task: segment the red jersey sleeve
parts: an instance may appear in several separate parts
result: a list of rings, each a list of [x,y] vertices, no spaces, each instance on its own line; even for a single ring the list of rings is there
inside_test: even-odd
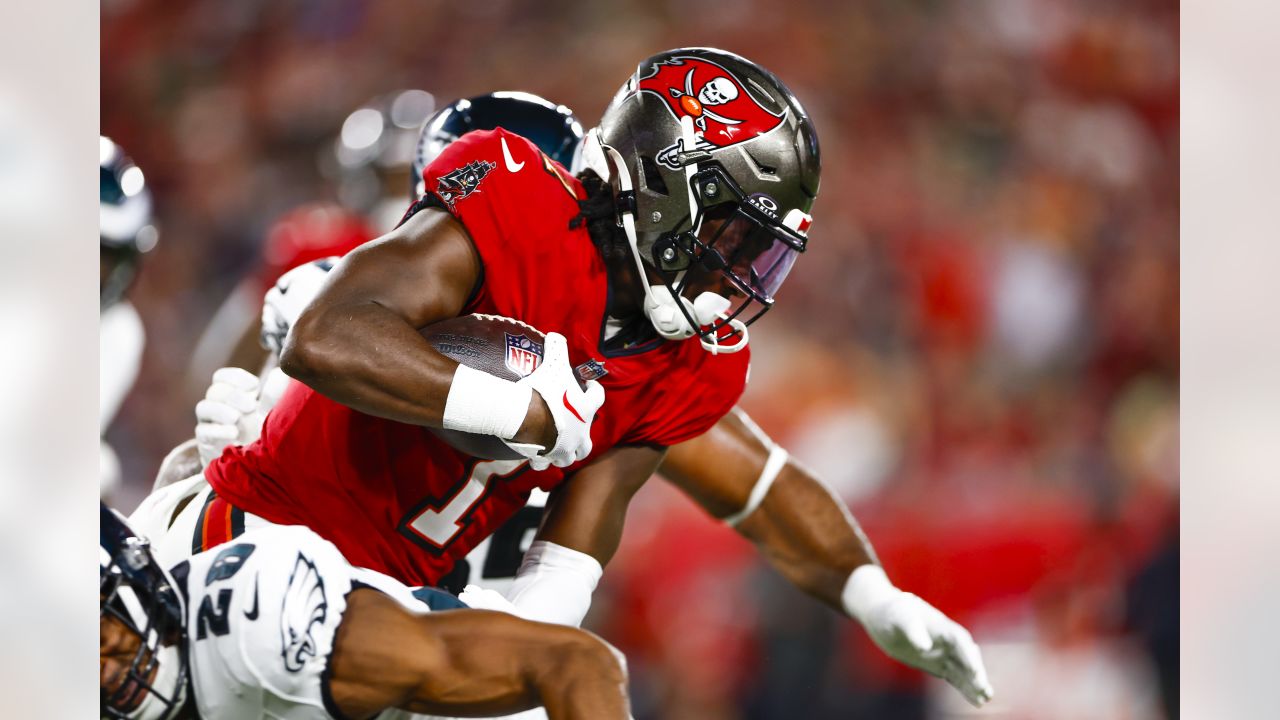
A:
[[[515,317],[525,317],[527,300],[538,295],[535,285],[544,279],[532,269],[565,265],[565,239],[570,221],[579,213],[578,200],[585,195],[579,182],[550,160],[528,140],[501,129],[472,132],[453,142],[424,170],[425,189],[464,226],[480,256],[484,270],[480,294],[473,300],[468,312],[488,300],[490,305],[504,308]]]

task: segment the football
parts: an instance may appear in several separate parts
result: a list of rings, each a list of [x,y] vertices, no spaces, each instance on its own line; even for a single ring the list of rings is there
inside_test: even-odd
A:
[[[491,315],[473,314],[444,320],[420,329],[420,333],[440,353],[469,367],[503,379],[517,381],[534,371],[542,361],[545,335],[536,329],[515,319]],[[456,449],[477,458],[496,460],[518,459],[522,457],[496,437],[460,431],[431,428],[435,435]]]

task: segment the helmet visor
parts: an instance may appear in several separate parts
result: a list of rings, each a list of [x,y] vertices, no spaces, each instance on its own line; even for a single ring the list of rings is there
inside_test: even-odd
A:
[[[697,172],[692,179],[693,196],[697,199],[696,236],[690,233],[687,245],[695,269],[699,266],[703,272],[722,274],[739,294],[743,294],[758,302],[771,304],[797,257],[806,247],[807,237],[781,223],[777,202],[765,194],[746,195],[732,178],[718,166],[713,165]],[[698,270],[691,268],[697,282]]]
[[[716,163],[697,171],[691,179],[690,192],[695,205],[693,220],[687,230],[671,234],[667,242],[654,243],[652,265],[677,273],[671,289],[689,300],[708,292],[730,299],[730,307],[709,325],[702,325],[686,311],[686,316],[702,336],[728,343],[737,332],[730,325],[730,320],[739,320],[745,325],[751,324],[772,306],[777,293],[799,255],[807,245],[806,235],[783,221],[777,201],[765,194],[746,195],[730,175]],[[805,222],[795,226],[807,229],[807,218]]]

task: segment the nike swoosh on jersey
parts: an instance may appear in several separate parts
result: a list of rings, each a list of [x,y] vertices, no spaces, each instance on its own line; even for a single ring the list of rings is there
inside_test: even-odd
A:
[[[585,423],[586,422],[579,413],[569,402],[567,395],[567,391],[566,390],[562,399],[564,406],[581,422]]]
[[[504,137],[500,140],[506,167],[509,172],[518,172],[524,167],[525,162],[516,163],[510,152]]]
[[[250,610],[245,611],[245,617],[250,620],[256,620],[259,615],[259,608],[258,583],[255,577],[255,584],[253,600],[253,604]]]

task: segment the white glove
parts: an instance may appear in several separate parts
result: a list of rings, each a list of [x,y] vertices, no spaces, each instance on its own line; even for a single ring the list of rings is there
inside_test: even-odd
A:
[[[890,657],[943,679],[957,689],[974,707],[980,707],[992,698],[993,694],[978,647],[967,630],[915,595],[901,591],[892,585],[879,566],[865,565],[857,568],[851,575],[844,589],[843,598],[846,611],[860,621],[871,637]]]
[[[468,584],[458,596],[458,599],[472,609],[497,611],[519,616],[516,606],[509,601],[502,593],[473,584]]]
[[[212,382],[204,398],[196,406],[197,425],[195,432],[201,463],[205,466],[220,455],[227,446],[249,444],[258,438],[266,412],[259,404],[259,381],[258,377],[241,368],[227,367],[215,371]]]
[[[263,347],[279,355],[289,331],[309,304],[317,295],[327,279],[328,274],[337,259],[330,257],[304,264],[290,270],[279,278],[276,283],[265,295],[262,313],[262,326],[260,340]]]
[[[536,471],[544,470],[550,465],[566,467],[588,456],[592,449],[590,430],[595,414],[604,402],[605,392],[597,380],[587,382],[585,391],[580,388],[577,378],[568,360],[567,342],[561,334],[552,332],[545,336],[543,361],[536,370],[517,383],[528,385],[542,397],[552,416],[557,432],[556,444],[548,450],[539,445],[505,441],[513,450],[530,459],[530,467]]]

